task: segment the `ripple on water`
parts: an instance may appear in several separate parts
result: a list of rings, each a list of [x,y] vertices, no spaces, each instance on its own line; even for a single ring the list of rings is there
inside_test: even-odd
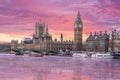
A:
[[[110,59],[97,59],[83,58],[65,57],[57,56],[53,56],[35,57],[24,56],[6,55],[0,55],[0,80],[18,80],[22,79],[27,80],[120,80],[120,60]]]

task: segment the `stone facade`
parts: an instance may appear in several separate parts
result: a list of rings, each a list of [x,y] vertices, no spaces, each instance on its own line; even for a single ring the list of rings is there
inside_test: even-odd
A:
[[[115,52],[120,52],[120,31],[114,30],[112,31],[111,40],[111,46],[110,46],[112,51]]]
[[[18,40],[11,40],[11,49],[14,49],[18,47]]]
[[[94,35],[92,35],[92,31],[86,41],[86,51],[90,51],[103,52],[108,52],[109,44],[109,36],[105,30],[105,34],[104,32],[103,34],[101,30],[100,33],[96,33],[96,31]]]
[[[24,40],[20,42],[22,43],[18,44],[18,41],[12,40],[11,43],[11,48],[13,49],[17,48],[31,50],[36,50],[51,51],[57,51],[61,50],[65,51],[66,49],[78,51],[79,50],[81,50],[82,46],[82,26],[83,28],[81,17],[80,19],[80,14],[78,11],[77,17],[75,21],[74,34],[75,32],[74,37],[75,35],[74,42],[69,40],[64,41],[63,36],[63,34],[60,35],[60,41],[57,41],[57,39],[53,40],[52,37],[53,36],[49,34],[48,26],[43,23],[39,22],[35,24],[35,34],[33,34],[33,38],[31,39],[27,38]]]

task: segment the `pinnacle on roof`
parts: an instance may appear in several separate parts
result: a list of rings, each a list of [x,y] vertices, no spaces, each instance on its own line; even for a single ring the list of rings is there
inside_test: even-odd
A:
[[[80,12],[78,11],[76,18],[76,22],[80,22],[81,20],[80,16]]]
[[[78,10],[77,17],[80,17],[80,12]]]

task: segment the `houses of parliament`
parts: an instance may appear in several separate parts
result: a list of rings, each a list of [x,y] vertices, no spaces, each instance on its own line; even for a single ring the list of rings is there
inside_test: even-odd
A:
[[[60,36],[60,40],[58,41],[57,39],[53,40],[51,34],[49,33],[48,26],[47,26],[43,23],[39,22],[35,24],[35,35],[34,33],[32,39],[28,38],[26,38],[22,41],[20,42],[22,43],[18,43],[18,40],[12,40],[11,43],[11,49],[19,49],[32,50],[36,50],[51,51],[57,51],[61,50],[65,51],[67,49],[74,51],[78,51],[82,50],[82,39],[83,25],[80,15],[79,11],[78,11],[74,24],[74,41],[68,40],[64,41],[64,38],[62,33]]]

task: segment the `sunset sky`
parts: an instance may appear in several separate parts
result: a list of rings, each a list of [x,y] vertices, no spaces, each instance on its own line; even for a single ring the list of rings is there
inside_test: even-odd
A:
[[[74,23],[78,10],[80,11],[82,22],[83,20],[83,33],[84,41],[88,36],[90,32],[98,31],[102,30],[103,31],[107,30],[109,32],[114,29],[120,30],[120,0],[0,0],[0,42],[9,42],[13,39],[17,40],[16,39],[20,40],[24,38],[25,37],[31,37],[34,32],[35,26],[35,22],[40,21],[44,22],[49,25],[48,26],[50,34],[54,35],[53,40],[55,37],[59,39],[61,32],[64,35],[65,39],[73,39],[73,35]]]

